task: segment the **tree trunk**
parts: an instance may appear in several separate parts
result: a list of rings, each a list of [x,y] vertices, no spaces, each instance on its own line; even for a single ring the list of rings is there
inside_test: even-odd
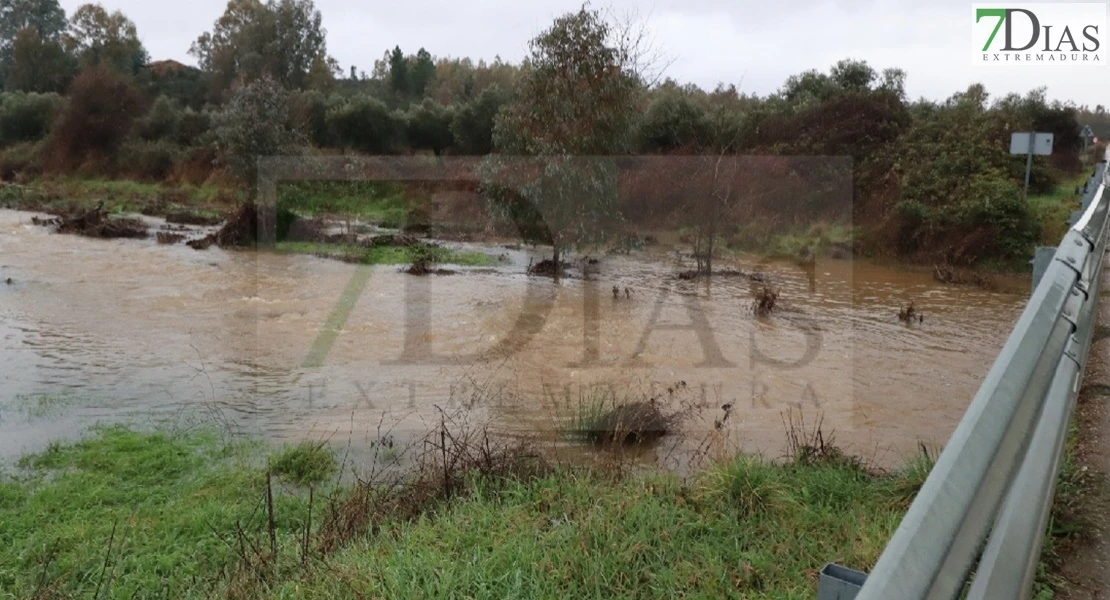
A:
[[[712,222],[707,236],[705,265],[706,265],[705,271],[708,276],[712,276],[712,265],[715,237],[715,226]]]
[[[692,245],[692,249],[696,264],[696,271],[700,274],[702,266],[701,267],[700,244],[700,230],[696,228],[695,229]]]
[[[561,274],[560,249],[556,243],[553,247],[554,276],[557,280]]]

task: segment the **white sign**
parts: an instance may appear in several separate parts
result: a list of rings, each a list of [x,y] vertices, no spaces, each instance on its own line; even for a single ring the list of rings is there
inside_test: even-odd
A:
[[[1107,3],[1033,3],[1027,4],[995,3],[974,3],[972,7],[972,61],[974,65],[995,66],[1062,66],[1082,65],[1103,67],[1107,65],[1110,34],[1107,30]]]
[[[1032,154],[1037,155],[1051,155],[1054,139],[1053,133],[1036,133],[1033,140]],[[1013,133],[1011,139],[1010,153],[1014,154],[1027,155],[1030,151],[1030,132],[1022,132],[1020,133]]]

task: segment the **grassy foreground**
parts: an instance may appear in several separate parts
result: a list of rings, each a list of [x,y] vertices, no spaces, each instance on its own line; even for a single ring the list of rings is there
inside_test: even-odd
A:
[[[268,534],[265,469],[258,445],[234,444],[212,434],[145,433],[117,427],[101,429],[73,445],[57,445],[20,461],[20,469],[0,481],[0,598],[255,597],[259,598],[464,597],[513,598],[729,596],[808,599],[814,597],[817,569],[830,560],[866,569],[874,562],[924,476],[921,468],[881,476],[840,464],[775,466],[745,457],[717,465],[686,482],[667,474],[622,477],[556,468],[498,477],[471,475],[454,493],[423,502],[410,498],[340,545],[330,543],[337,528],[350,532],[351,500],[361,492],[332,487],[327,494],[316,490],[312,519],[304,483],[332,472],[315,457],[284,453],[268,461],[294,473],[273,488],[275,559]],[[328,514],[328,507],[346,506],[345,512]],[[341,513],[347,526],[336,528]]]
[[[552,466],[521,444],[498,445],[482,435],[445,433],[452,443],[432,448],[407,474],[339,486],[337,457],[323,445],[301,444],[269,453],[261,443],[231,440],[212,431],[141,431],[117,426],[96,428],[82,440],[22,458],[15,469],[0,475],[0,598],[501,598],[725,597],[814,599],[819,568],[830,561],[866,571],[873,565],[927,475],[930,461],[920,458],[898,472],[876,473],[832,448],[821,454],[798,452],[796,460],[775,464],[744,456],[712,464],[687,480],[663,472],[631,474],[626,470]],[[1061,558],[1058,538],[1082,539],[1083,521],[1074,516],[1087,485],[1073,463],[1076,436],[1072,432],[1034,593],[1038,599],[1052,597]]]

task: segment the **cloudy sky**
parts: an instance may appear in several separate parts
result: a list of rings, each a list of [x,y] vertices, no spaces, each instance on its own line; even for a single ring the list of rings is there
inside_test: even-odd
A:
[[[907,88],[911,97],[943,98],[975,82],[983,82],[994,96],[1046,85],[1049,97],[1089,104],[1110,104],[1110,66],[971,66],[971,2],[944,0],[779,0],[602,0],[592,3],[618,14],[637,13],[653,34],[656,46],[671,60],[665,75],[710,89],[719,82],[732,83],[745,92],[765,94],[776,90],[787,76],[811,68],[825,69],[843,57],[862,58],[877,68],[899,67],[908,72]],[[328,32],[329,50],[347,72],[352,64],[368,72],[385,50],[399,44],[408,54],[423,46],[434,55],[492,59],[496,55],[513,62],[525,55],[528,40],[547,26],[556,15],[578,8],[581,0],[535,0],[511,2],[504,0],[316,0]],[[227,0],[193,0],[187,4],[144,0],[101,0],[108,9],[120,9],[133,19],[153,59],[171,58],[195,65],[187,53],[190,43],[220,16]],[[62,0],[63,7],[71,13],[82,1]]]

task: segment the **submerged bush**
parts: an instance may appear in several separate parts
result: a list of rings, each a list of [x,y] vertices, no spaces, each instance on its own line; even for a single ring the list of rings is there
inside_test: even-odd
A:
[[[334,475],[338,469],[338,464],[332,452],[322,444],[303,442],[289,448],[270,458],[269,467],[271,473],[295,485],[302,486],[312,486],[323,482]]]

